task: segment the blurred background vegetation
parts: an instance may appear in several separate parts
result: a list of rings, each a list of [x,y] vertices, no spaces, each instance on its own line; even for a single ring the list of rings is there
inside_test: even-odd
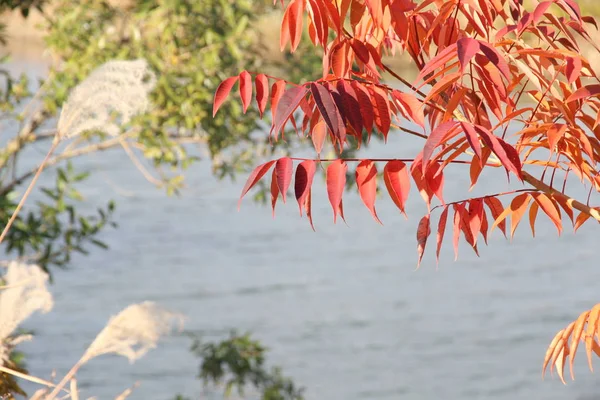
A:
[[[1,0],[0,9],[4,14],[0,28],[0,80],[0,117],[3,133],[0,143],[0,221],[5,225],[38,165],[23,164],[23,156],[35,145],[50,145],[55,134],[56,118],[70,91],[96,67],[112,59],[146,59],[159,79],[151,97],[153,107],[124,126],[119,140],[92,130],[61,147],[49,161],[44,184],[36,188],[37,195],[19,216],[2,246],[4,263],[13,258],[37,264],[52,276],[52,268],[68,266],[74,253],[86,254],[93,249],[108,249],[98,236],[104,230],[118,227],[112,215],[118,201],[98,205],[96,214],[82,214],[79,207],[84,200],[77,188],[90,176],[90,171],[77,170],[70,161],[74,158],[109,150],[122,151],[147,180],[168,195],[176,194],[185,186],[184,171],[196,161],[209,162],[216,177],[231,179],[273,153],[286,153],[295,143],[291,141],[272,146],[253,106],[244,114],[238,101],[227,102],[216,118],[212,118],[212,99],[217,85],[225,78],[244,70],[264,72],[294,81],[315,78],[322,74],[319,51],[305,44],[294,54],[282,54],[272,47],[274,28],[278,31],[280,11],[268,0],[150,0],[128,1],[66,0]],[[227,393],[236,390],[242,395],[249,385],[264,399],[302,399],[302,393],[278,368],[268,369],[265,365],[265,348],[249,336],[233,334],[219,343],[195,343],[192,350],[201,360],[199,377],[206,384],[224,385]],[[11,53],[23,46],[18,37],[27,38],[32,46],[39,40],[46,60],[50,60],[48,75],[37,83],[26,73],[11,73]],[[13,376],[0,372],[0,395],[24,393]],[[26,373],[22,355],[14,352],[7,366]],[[266,33],[256,29],[260,26],[269,28]]]

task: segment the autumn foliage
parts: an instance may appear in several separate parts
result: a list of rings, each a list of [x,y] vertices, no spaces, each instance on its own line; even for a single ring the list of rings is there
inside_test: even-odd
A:
[[[599,51],[588,31],[598,28],[593,17],[582,16],[575,0],[529,1],[526,7],[521,0],[292,0],[285,3],[280,39],[281,48],[297,49],[305,28],[312,43],[323,50],[323,78],[302,85],[277,78],[245,71],[222,82],[215,94],[214,114],[238,84],[241,101],[245,111],[254,99],[262,116],[271,109],[271,138],[281,141],[285,125],[290,124],[300,136],[310,137],[317,154],[316,159],[281,158],[258,166],[250,176],[239,199],[271,171],[271,197],[273,208],[280,197],[285,201],[294,176],[294,192],[301,214],[306,214],[311,224],[311,188],[317,167],[325,167],[327,193],[335,219],[344,218],[343,197],[348,169],[354,170],[358,192],[369,213],[379,222],[375,202],[380,174],[389,197],[403,214],[411,187],[423,197],[429,211],[417,224],[417,247],[419,263],[432,233],[436,231],[435,246],[438,257],[449,224],[455,254],[462,239],[476,252],[495,227],[512,238],[520,221],[526,217],[534,234],[536,219],[542,214],[555,225],[559,233],[569,224],[576,230],[589,220],[600,221],[600,208],[590,205],[592,194],[600,191],[600,81],[589,62],[582,54],[582,46]],[[570,368],[579,343],[583,342],[591,364],[592,351],[600,356],[600,304],[556,335],[549,348],[543,367],[556,367],[562,381],[566,357],[570,355]],[[423,138],[423,149],[411,159],[320,159],[323,144],[328,140],[339,153],[379,134],[385,141],[391,130]],[[504,168],[507,178],[521,181],[523,189],[449,202],[444,200],[444,169],[451,164],[461,164],[475,186],[484,168]],[[408,82],[382,62],[383,57],[406,53],[420,72],[414,82]],[[589,193],[586,198],[575,199],[566,192],[566,182],[576,179]]]

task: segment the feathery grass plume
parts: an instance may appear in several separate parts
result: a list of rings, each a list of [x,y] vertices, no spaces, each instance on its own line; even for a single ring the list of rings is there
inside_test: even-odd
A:
[[[64,139],[75,137],[86,131],[99,130],[116,137],[120,132],[120,125],[128,123],[133,116],[146,110],[150,104],[148,95],[156,83],[156,77],[144,59],[126,61],[113,60],[107,62],[96,69],[72,90],[67,100],[63,105],[57,127],[57,133],[49,150],[20,201],[0,235],[0,243],[3,241],[50,157],[60,142]]]
[[[14,261],[9,264],[6,274],[2,278],[5,283],[4,288],[0,290],[0,366],[7,361],[11,348],[19,341],[20,337],[10,338],[17,327],[32,314],[37,311],[47,312],[51,310],[53,303],[52,296],[47,287],[48,275],[39,267],[35,265],[30,265]]]
[[[174,322],[178,322],[182,326],[184,315],[169,311],[152,302],[146,302],[131,305],[112,318],[107,325],[100,333],[86,351],[83,357],[88,360],[103,354],[114,353],[128,358],[131,363],[142,356],[149,350],[156,347],[158,340],[170,332]]]
[[[133,116],[146,110],[150,104],[148,95],[156,83],[156,78],[144,58],[130,61],[110,61],[97,68],[83,81],[72,90],[66,102],[63,106],[57,126],[58,140],[74,137],[86,131],[97,129],[114,136],[119,134],[121,125],[128,123]],[[112,118],[115,113],[120,119]]]
[[[48,396],[45,400],[53,400],[58,393],[75,375],[81,366],[93,358],[105,354],[116,354],[126,357],[132,363],[143,355],[149,350],[156,347],[158,340],[170,332],[174,323],[179,322],[180,330],[183,324],[184,316],[167,310],[152,302],[148,301],[131,305],[109,320],[105,328],[100,332],[81,358],[64,377]]]

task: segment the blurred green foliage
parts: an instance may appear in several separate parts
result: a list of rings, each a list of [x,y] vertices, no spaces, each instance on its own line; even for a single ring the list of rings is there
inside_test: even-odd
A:
[[[303,389],[296,387],[291,379],[283,376],[279,367],[273,367],[269,369],[265,366],[265,358],[267,350],[259,341],[252,339],[249,333],[241,335],[231,331],[229,338],[216,343],[203,343],[199,340],[195,340],[191,350],[201,359],[199,378],[203,381],[205,386],[212,385],[224,385],[224,393],[227,398],[236,389],[238,393],[242,398],[249,387],[258,392],[261,400],[303,400]],[[179,399],[183,399],[180,395]]]
[[[34,8],[43,14],[42,22],[49,58],[53,60],[46,78],[34,83],[26,73],[10,73],[8,55],[0,59],[0,116],[4,131],[0,145],[0,224],[6,224],[36,168],[35,152],[49,147],[54,136],[56,119],[71,90],[95,68],[108,60],[145,58],[158,78],[157,85],[151,95],[152,107],[122,128],[122,137],[144,169],[144,176],[169,194],[178,192],[184,185],[183,171],[199,158],[211,162],[214,174],[220,178],[232,178],[256,165],[260,159],[287,152],[297,143],[292,132],[286,135],[290,140],[272,147],[266,128],[270,121],[260,122],[254,106],[244,115],[239,100],[227,101],[216,116],[212,118],[212,102],[215,89],[222,80],[245,69],[267,71],[293,81],[321,75],[320,56],[310,45],[304,45],[295,53],[273,59],[259,39],[262,19],[273,11],[271,0],[145,0],[120,2],[97,0],[0,0],[0,10],[18,10],[26,17]],[[49,162],[34,199],[28,202],[2,244],[6,257],[29,261],[51,273],[53,267],[67,267],[74,253],[86,254],[94,247],[107,248],[101,237],[106,227],[115,227],[115,202],[109,201],[91,214],[80,212],[83,198],[78,188],[85,184],[90,172],[74,168],[70,162],[72,158],[121,146],[122,142],[107,137],[101,132],[87,132],[59,149]],[[300,399],[300,392],[277,369],[267,370],[264,366],[264,347],[245,336],[195,348],[203,359],[201,379],[213,382],[228,379],[229,387],[241,390],[247,382],[261,390],[264,399]],[[0,374],[0,395],[22,392],[16,381],[10,375]],[[4,32],[0,25],[0,39],[11,40]]]

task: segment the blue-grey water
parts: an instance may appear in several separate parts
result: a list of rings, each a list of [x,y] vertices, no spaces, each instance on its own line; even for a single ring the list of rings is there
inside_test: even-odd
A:
[[[416,225],[426,209],[413,186],[406,221],[385,194],[376,200],[383,227],[375,223],[354,192],[346,195],[344,207],[348,224],[334,224],[322,181],[315,182],[313,209],[317,232],[312,232],[306,218],[299,218],[295,199],[278,206],[274,220],[269,207],[245,201],[239,213],[236,204],[245,176],[235,183],[213,179],[208,161],[194,165],[187,173],[187,187],[179,198],[168,197],[145,181],[121,149],[78,160],[77,165],[94,173],[81,189],[87,199],[83,209],[92,210],[115,198],[120,228],[106,231],[102,237],[110,247],[109,251],[95,250],[88,256],[76,256],[67,271],[55,271],[55,307],[50,314],[33,316],[25,325],[37,332],[34,341],[23,345],[31,374],[49,379],[54,369],[59,377],[69,369],[112,315],[134,302],[152,300],[187,314],[186,330],[210,339],[225,338],[230,328],[251,332],[270,348],[268,362],[282,366],[285,373],[306,389],[306,399],[400,399],[581,400],[598,398],[597,376],[587,370],[583,352],[576,363],[576,380],[564,387],[556,377],[541,380],[541,365],[547,345],[556,332],[600,300],[597,226],[589,222],[574,236],[569,229],[559,239],[553,226],[540,216],[534,240],[525,220],[510,244],[497,230],[490,236],[490,247],[480,245],[481,259],[461,244],[459,259],[454,263],[450,233],[446,237],[439,269],[434,258],[435,236],[431,238],[420,270],[416,268]],[[196,378],[199,361],[188,351],[191,341],[186,335],[174,335],[133,365],[115,355],[94,359],[77,374],[83,398],[110,399],[137,381],[141,382],[131,399],[171,399],[177,392],[194,398],[213,398]],[[373,157],[410,157],[423,144],[396,133],[387,146],[375,145],[369,151]],[[448,167],[445,192],[447,202],[469,197],[466,166]],[[492,193],[507,189],[504,173],[485,174],[475,193]],[[45,149],[41,144],[31,158],[41,157]],[[55,177],[50,170],[39,184]]]

